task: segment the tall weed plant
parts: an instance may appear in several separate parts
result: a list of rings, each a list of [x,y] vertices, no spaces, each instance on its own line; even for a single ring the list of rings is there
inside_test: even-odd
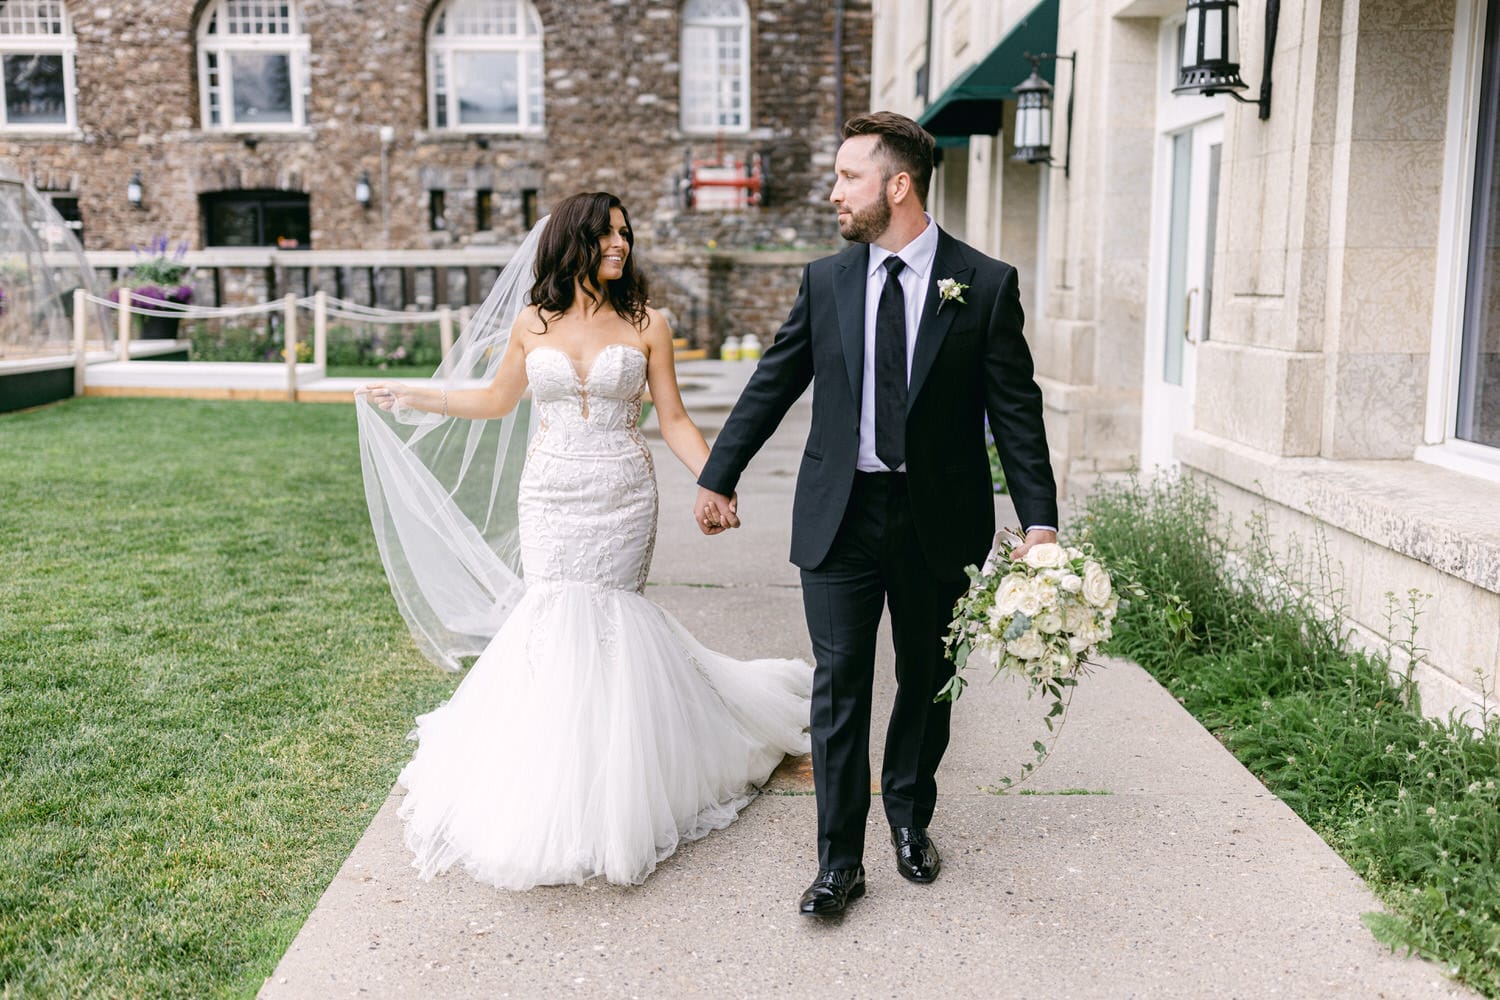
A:
[[[1256,775],[1346,859],[1389,908],[1363,918],[1379,941],[1441,962],[1454,977],[1493,998],[1500,994],[1500,719],[1486,711],[1480,719],[1433,719],[1422,716],[1410,676],[1421,653],[1416,634],[1421,595],[1397,603],[1387,652],[1371,654],[1352,646],[1336,569],[1321,546],[1277,558],[1262,519],[1252,518],[1246,543],[1236,546],[1212,489],[1189,478],[1166,476],[1099,487],[1072,526],[1112,566],[1134,576],[1150,592],[1176,595],[1189,610],[1185,621],[1165,603],[1148,598],[1120,611],[1110,652],[1134,659],[1154,675]]]

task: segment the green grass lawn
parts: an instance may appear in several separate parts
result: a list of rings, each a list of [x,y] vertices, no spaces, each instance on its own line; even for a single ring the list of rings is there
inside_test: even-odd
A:
[[[405,739],[414,715],[440,704],[457,681],[420,660],[389,595],[366,517],[352,411],[348,407],[157,400],[85,399],[0,417],[0,983],[4,996],[249,996],[267,976],[381,803],[411,748]]]

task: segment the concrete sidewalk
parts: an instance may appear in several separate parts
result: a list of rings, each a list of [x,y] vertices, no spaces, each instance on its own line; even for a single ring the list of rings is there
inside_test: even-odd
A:
[[[1059,748],[1025,795],[994,796],[981,790],[1029,759],[1043,708],[1012,685],[975,680],[955,710],[952,744],[939,776],[942,797],[931,831],[944,856],[943,876],[931,886],[910,885],[895,873],[878,798],[872,803],[866,858],[870,892],[840,921],[810,920],[795,913],[796,899],[816,871],[814,802],[805,761],[788,763],[734,826],[678,851],[640,888],[591,883],[512,893],[480,886],[459,872],[421,883],[408,865],[393,792],[260,993],[265,998],[382,997],[1047,997],[1469,997],[1430,963],[1394,956],[1376,943],[1358,917],[1379,904],[1347,866],[1140,668],[1118,662],[1080,684]],[[654,443],[662,492],[661,526],[650,595],[707,644],[736,656],[809,655],[795,570],[786,561],[791,492],[809,414],[804,400],[748,472],[740,493],[744,528],[713,540],[702,537],[691,523],[692,480],[659,442]],[[889,636],[883,638],[877,677],[874,774],[892,689]],[[709,428],[723,415],[706,409],[697,414]]]

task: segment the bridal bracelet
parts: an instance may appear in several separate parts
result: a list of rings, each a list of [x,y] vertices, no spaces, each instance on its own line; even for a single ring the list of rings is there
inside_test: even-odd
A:
[[[442,396],[442,415],[445,419],[447,416],[447,408],[446,389],[441,390]]]

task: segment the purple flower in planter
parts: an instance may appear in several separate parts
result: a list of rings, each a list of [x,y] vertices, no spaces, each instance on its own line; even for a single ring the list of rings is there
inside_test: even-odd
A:
[[[192,301],[194,291],[191,285],[182,285],[171,287],[163,287],[155,285],[143,285],[130,288],[132,301],[146,307],[150,307],[152,303],[171,302],[185,305]],[[107,298],[111,301],[119,302],[121,289],[115,288],[108,291]]]

